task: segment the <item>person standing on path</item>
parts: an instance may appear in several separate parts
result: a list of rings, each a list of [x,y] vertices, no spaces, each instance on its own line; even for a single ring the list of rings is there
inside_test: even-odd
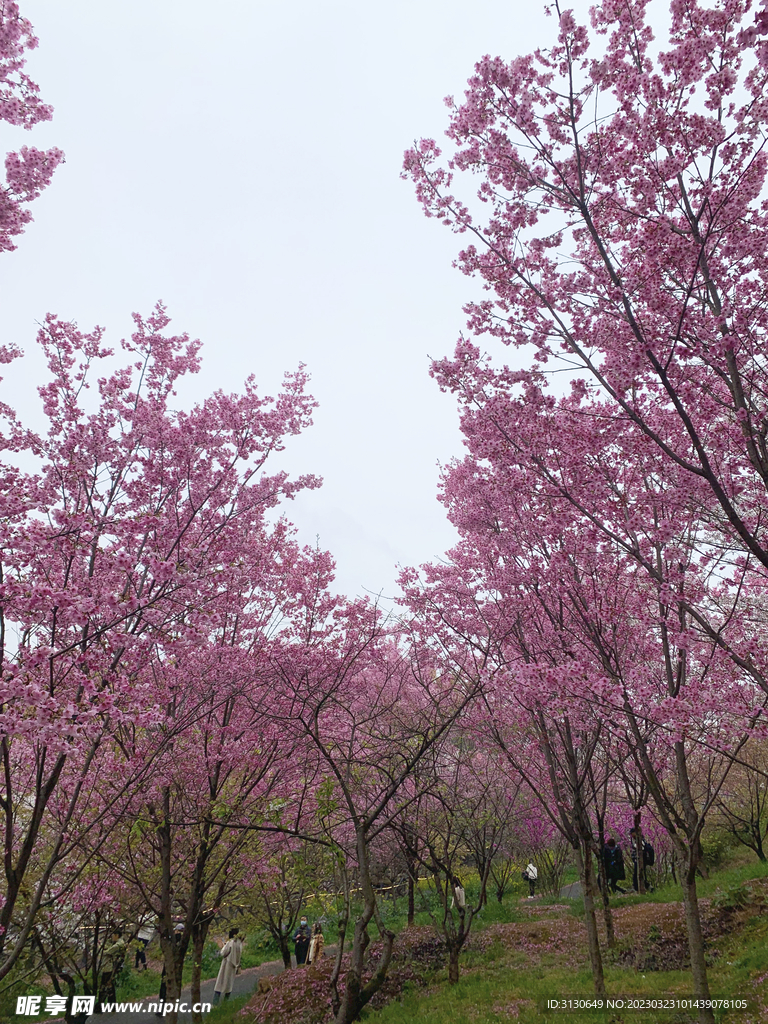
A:
[[[300,921],[300,925],[294,937],[296,961],[297,966],[304,965],[306,961],[310,943],[310,930],[308,924],[307,919],[304,915]]]
[[[538,875],[537,869],[532,860],[530,860],[525,871],[525,875],[529,884],[529,898],[535,898],[535,888]]]
[[[114,929],[111,935],[112,942],[104,951],[104,958],[105,968],[102,972],[99,999],[101,1006],[106,1002],[114,1003],[116,999],[116,980],[124,962],[127,948],[120,929]]]
[[[312,935],[309,948],[308,961],[309,964],[314,964],[321,958],[324,944],[324,938],[321,923],[317,921],[313,927]]]
[[[138,971],[141,965],[146,972],[147,970],[146,948],[154,936],[155,929],[152,923],[145,920],[141,923],[136,936],[135,943],[135,958],[134,969]]]
[[[606,877],[611,890],[614,893],[618,892],[626,895],[626,891],[618,885],[618,882],[626,878],[622,848],[615,842],[615,838],[610,837],[605,845],[603,853]]]
[[[228,940],[221,949],[220,954],[222,961],[214,987],[213,1005],[218,1004],[223,993],[225,1000],[229,998],[232,991],[235,976],[240,969],[243,945],[243,941],[239,936],[239,928],[232,928],[229,932]]]

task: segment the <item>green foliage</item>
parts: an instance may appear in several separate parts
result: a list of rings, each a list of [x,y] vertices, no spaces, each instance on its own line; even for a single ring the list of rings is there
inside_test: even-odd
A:
[[[712,898],[711,905],[716,909],[722,911],[729,911],[741,909],[750,903],[752,894],[750,889],[745,883],[737,883],[729,886],[724,890],[718,888]]]
[[[315,789],[315,796],[317,807],[317,817],[320,822],[331,817],[338,806],[338,798],[336,794],[336,782],[331,776],[327,776]]]
[[[717,889],[736,885],[755,879],[768,878],[768,863],[751,860],[747,863],[740,862],[722,865],[720,869],[705,880],[697,880],[697,888],[700,898],[713,897]],[[673,886],[669,888],[673,893],[677,888]]]
[[[279,948],[269,932],[265,927],[248,933],[241,960],[241,965],[244,969],[253,967],[280,958]],[[216,967],[214,973],[217,973],[220,963],[218,946],[216,948]]]
[[[203,978],[211,977],[217,974],[221,962],[220,955],[220,951],[217,945],[214,941],[209,940],[205,943],[201,959],[201,973]]]
[[[144,990],[140,984],[142,976],[133,970],[132,964],[128,955],[126,957],[116,979],[116,992],[121,992],[121,998],[132,999],[134,995],[137,995]]]
[[[605,1023],[612,1019],[604,1013],[582,1012],[575,1014],[541,1011],[541,1007],[552,997],[565,995],[587,999],[594,998],[591,979],[588,971],[579,971],[526,969],[522,964],[513,969],[465,972],[457,985],[442,987],[426,996],[421,992],[405,994],[401,1002],[390,1004],[381,1011],[363,1016],[367,1024],[411,1024],[418,1020],[420,1024],[442,1024],[449,1020],[454,1024],[499,1024],[512,1020],[525,1024],[553,1024],[578,1019],[579,1024]],[[608,970],[609,991],[627,993],[637,992],[637,974],[633,971]],[[679,987],[682,980],[678,972],[663,972],[653,978],[651,984],[644,988],[644,995],[665,994]],[[661,1018],[657,1011],[632,1013],[632,1024],[659,1024]]]
[[[701,844],[706,865],[711,869],[721,866],[734,845],[734,837],[722,829],[716,828],[704,832],[701,838]]]
[[[15,1017],[17,996],[28,995],[39,995],[44,996],[50,994],[39,984],[30,981],[27,975],[29,968],[22,958],[0,984],[0,1021],[21,1020],[26,1018]]]

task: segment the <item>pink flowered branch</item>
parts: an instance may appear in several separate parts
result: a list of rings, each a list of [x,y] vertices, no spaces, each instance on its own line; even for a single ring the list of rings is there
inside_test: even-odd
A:
[[[18,4],[12,0],[8,0],[0,8],[0,120],[28,130],[41,121],[52,120],[53,109],[41,101],[38,86],[24,71],[27,51],[35,48],[38,43],[29,21],[20,15]],[[37,199],[50,182],[54,171],[64,158],[63,151],[53,147],[45,151],[25,145],[17,152],[9,152],[5,158],[6,184],[0,190],[0,252],[16,249],[13,237],[20,234],[33,217],[25,205]]]

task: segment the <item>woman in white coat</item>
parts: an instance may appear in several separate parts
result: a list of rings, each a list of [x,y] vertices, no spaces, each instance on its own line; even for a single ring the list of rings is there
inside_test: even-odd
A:
[[[223,994],[225,999],[229,998],[232,991],[234,979],[240,968],[243,945],[243,941],[239,936],[239,928],[234,928],[229,930],[229,938],[220,951],[222,962],[216,980],[214,993],[213,1004],[217,1004]]]

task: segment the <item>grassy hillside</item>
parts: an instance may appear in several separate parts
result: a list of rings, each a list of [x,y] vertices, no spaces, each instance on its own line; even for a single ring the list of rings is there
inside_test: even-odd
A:
[[[548,1000],[594,1000],[579,901],[512,898],[502,909],[489,903],[463,957],[460,984],[449,987],[442,949],[433,930],[423,924],[401,932],[388,985],[365,1015],[366,1024],[498,1024],[509,1021],[531,1024],[610,1022],[614,1024],[655,1024],[662,1021],[680,1023],[697,1020],[695,1010],[619,1009],[592,1011],[547,1008]],[[748,1010],[718,1011],[717,1018],[746,1024],[764,1024],[768,1019],[768,865],[741,862],[722,869],[701,884],[702,907],[706,924],[711,993],[716,998],[747,1000]],[[652,999],[684,999],[691,995],[681,897],[678,887],[670,886],[645,896],[616,897],[613,904],[617,944],[605,952],[608,995]],[[331,970],[327,961],[320,972],[293,972],[280,978],[271,994],[252,1000],[245,1015],[255,1024],[319,1024],[329,1019],[324,976]]]

